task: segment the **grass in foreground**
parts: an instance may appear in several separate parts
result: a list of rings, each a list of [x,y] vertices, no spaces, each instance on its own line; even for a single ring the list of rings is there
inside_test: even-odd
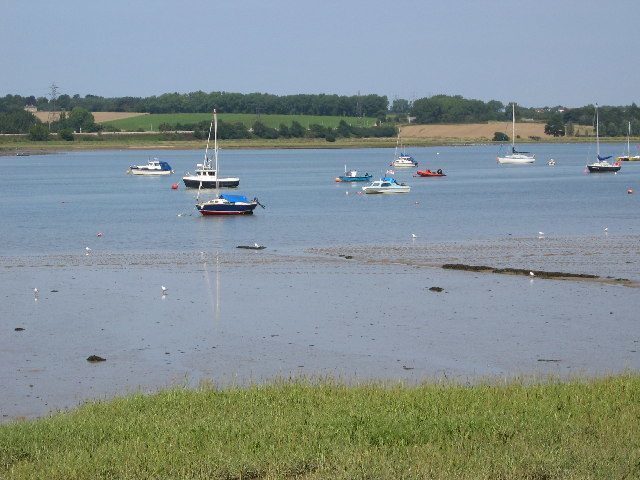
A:
[[[14,423],[0,427],[0,478],[303,478],[308,479],[341,478],[512,478],[543,479],[640,478],[640,375],[624,375],[600,380],[522,384],[464,386],[432,384],[417,387],[368,385],[350,387],[330,382],[312,383],[298,382],[219,390],[207,387],[196,390],[174,389],[149,396],[137,395],[102,403],[87,404],[77,410],[34,421]]]

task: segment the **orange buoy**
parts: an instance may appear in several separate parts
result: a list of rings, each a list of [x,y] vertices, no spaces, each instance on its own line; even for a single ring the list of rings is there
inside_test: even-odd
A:
[[[178,189],[178,185],[177,183],[173,183],[171,186],[171,189],[176,190]]]

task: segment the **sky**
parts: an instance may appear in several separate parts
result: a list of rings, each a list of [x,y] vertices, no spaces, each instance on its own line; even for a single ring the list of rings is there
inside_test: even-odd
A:
[[[159,95],[167,92],[218,91],[246,93],[259,92],[280,95],[318,93],[345,95],[375,94],[412,101],[439,93],[483,100],[514,101],[523,106],[627,105],[640,102],[640,63],[636,52],[640,42],[640,0],[498,0],[488,1],[436,0],[189,0],[127,0],[92,1],[82,0],[0,0],[0,97],[9,94],[49,96],[51,84],[56,83],[59,94],[97,95],[106,97]]]

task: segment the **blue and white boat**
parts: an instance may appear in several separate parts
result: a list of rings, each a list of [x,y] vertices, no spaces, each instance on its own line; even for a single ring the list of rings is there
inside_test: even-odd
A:
[[[363,192],[366,194],[382,194],[405,193],[409,193],[411,187],[405,183],[401,183],[397,182],[395,178],[389,177],[385,177],[371,183],[370,185],[362,187]]]
[[[131,165],[127,173],[135,175],[147,175],[151,176],[164,175],[169,175],[174,173],[172,168],[168,163],[163,161],[159,161],[156,157],[148,161],[147,165],[136,165],[138,166]]]
[[[371,181],[372,175],[367,172],[363,175],[358,174],[357,170],[351,170],[347,171],[345,164],[345,173],[342,175],[336,178],[336,182],[366,182]]]

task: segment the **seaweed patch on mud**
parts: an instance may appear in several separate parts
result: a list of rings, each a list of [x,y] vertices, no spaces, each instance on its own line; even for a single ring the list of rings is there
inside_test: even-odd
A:
[[[553,279],[580,279],[605,281],[608,283],[616,283],[631,286],[635,283],[628,279],[622,278],[610,279],[612,278],[604,279],[598,275],[579,273],[574,273],[534,270],[511,268],[498,268],[481,265],[455,264],[442,264],[443,269],[501,274],[518,275],[523,275],[540,278]]]

